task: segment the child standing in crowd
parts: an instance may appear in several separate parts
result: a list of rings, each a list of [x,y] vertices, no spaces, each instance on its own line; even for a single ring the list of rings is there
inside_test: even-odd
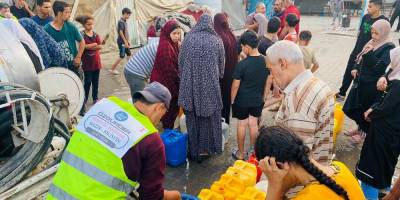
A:
[[[13,4],[10,8],[11,12],[17,19],[24,18],[28,18],[35,15],[29,7],[28,3],[24,0],[14,0],[14,6]]]
[[[231,94],[233,117],[238,119],[237,133],[238,149],[236,149],[232,152],[232,156],[236,159],[242,160],[245,158],[244,145],[246,130],[247,126],[250,130],[250,135],[251,147],[254,146],[258,131],[258,119],[261,115],[264,104],[264,91],[271,86],[266,86],[268,73],[265,62],[265,58],[258,51],[258,38],[256,33],[252,31],[247,31],[241,36],[240,41],[243,53],[246,54],[247,58],[241,61],[235,68],[233,75],[233,79]],[[253,148],[251,148],[250,153],[251,152]]]
[[[278,41],[278,35],[277,35],[280,28],[281,22],[279,18],[275,17],[274,17],[269,20],[267,28],[267,33],[264,35],[260,36],[260,40],[258,49],[261,54],[265,56],[266,50],[277,41]]]
[[[299,46],[301,50],[303,55],[304,65],[306,69],[310,69],[313,73],[317,71],[319,67],[319,64],[317,60],[316,59],[314,51],[309,48],[308,46],[310,42],[312,37],[312,33],[310,31],[306,30],[307,31],[301,31],[299,35]]]
[[[51,22],[54,19],[51,15],[50,17],[50,12],[52,7],[51,4],[51,0],[37,0],[38,11],[37,15],[36,15],[30,18],[34,21],[39,25],[43,27],[44,26]]]
[[[124,8],[122,11],[122,16],[120,20],[118,22],[117,29],[118,35],[117,42],[119,49],[119,57],[112,66],[109,70],[109,72],[115,75],[118,75],[119,73],[116,69],[116,68],[119,64],[125,57],[126,54],[129,58],[131,55],[130,48],[129,35],[128,30],[127,21],[130,17],[132,13],[132,11],[128,8]]]
[[[5,18],[17,19],[16,18],[16,17],[12,15],[12,13],[10,11],[10,6],[6,3],[0,2],[0,19]]]
[[[85,103],[87,102],[89,94],[90,88],[92,85],[92,95],[93,103],[96,103],[98,100],[98,93],[99,75],[101,67],[100,52],[102,43],[99,35],[93,31],[93,27],[94,21],[93,17],[89,16],[80,16],[75,19],[84,26],[84,30],[82,31],[82,35],[85,41],[85,49],[82,58],[82,68],[84,73],[84,77]]]
[[[299,21],[296,15],[292,13],[291,13],[287,15],[286,20],[286,29],[288,30],[288,34],[284,37],[284,40],[288,40],[293,42],[296,43],[297,43],[298,39],[296,28],[296,27],[299,22]]]

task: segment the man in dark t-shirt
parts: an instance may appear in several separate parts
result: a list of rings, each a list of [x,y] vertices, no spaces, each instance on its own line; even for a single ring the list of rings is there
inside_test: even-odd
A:
[[[247,31],[240,37],[240,43],[242,48],[242,52],[248,57],[241,61],[235,68],[233,75],[233,80],[231,93],[233,117],[238,119],[237,133],[238,149],[234,150],[232,153],[233,158],[243,160],[245,155],[244,146],[246,128],[250,128],[250,136],[251,146],[255,146],[254,145],[258,130],[258,119],[261,115],[264,104],[264,94],[268,71],[265,62],[265,58],[258,51],[258,41],[257,34],[253,31]]]
[[[13,4],[10,8],[11,12],[17,19],[24,18],[28,18],[35,15],[30,9],[26,1],[24,0],[15,0],[14,5]]]
[[[372,24],[381,19],[389,20],[383,15],[381,15],[382,1],[380,0],[370,0],[370,3],[368,5],[368,13],[362,19],[356,43],[354,48],[349,58],[345,73],[344,72],[343,78],[342,85],[339,91],[336,95],[336,99],[340,101],[344,100],[348,89],[350,86],[353,79],[351,72],[353,69],[357,55],[361,52],[363,48],[371,39],[371,28]]]
[[[43,27],[55,19],[51,16],[50,15],[50,11],[52,7],[51,2],[50,0],[37,0],[38,11],[37,15],[36,15],[30,18],[34,21],[39,25]]]

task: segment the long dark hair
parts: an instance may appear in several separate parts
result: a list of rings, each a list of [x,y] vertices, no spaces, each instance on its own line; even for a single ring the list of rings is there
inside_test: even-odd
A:
[[[255,144],[255,150],[257,159],[260,160],[266,157],[266,156],[275,157],[277,162],[295,162],[301,166],[309,173],[321,183],[325,185],[333,191],[340,196],[344,197],[345,200],[349,199],[347,192],[331,178],[325,174],[311,162],[309,158],[310,150],[303,142],[302,140],[289,130],[282,127],[276,126],[271,127],[261,127],[260,132]]]

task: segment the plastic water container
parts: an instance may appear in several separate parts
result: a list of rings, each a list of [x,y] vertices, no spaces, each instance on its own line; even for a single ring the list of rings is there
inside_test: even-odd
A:
[[[245,185],[243,181],[239,178],[235,176],[233,176],[229,174],[223,174],[220,180],[219,181],[214,183],[214,187],[211,188],[212,191],[221,192],[223,191],[223,196],[225,200],[235,200],[237,196],[238,196],[243,193],[245,189]]]
[[[245,187],[253,186],[256,184],[257,176],[257,169],[255,165],[250,163],[244,162],[246,161],[237,160],[234,165],[233,167],[228,168],[226,174],[231,174],[229,175],[235,176],[244,181]]]
[[[184,200],[198,200],[200,199],[194,196],[182,193],[181,195],[181,199]]]
[[[180,165],[186,162],[187,154],[187,134],[182,134],[181,132],[174,130],[166,130],[161,134],[161,138],[164,144],[166,153],[166,160],[168,165],[175,167]]]
[[[243,194],[239,196],[236,200],[265,200],[266,198],[266,193],[257,189],[253,187],[248,187]]]
[[[208,189],[204,189],[199,193],[198,198],[201,200],[224,200],[224,197],[222,195],[212,191]]]
[[[344,122],[344,115],[345,115],[342,109],[343,109],[343,105],[339,104],[341,103],[337,103],[335,104],[334,113],[334,124],[333,133],[334,143],[336,143],[336,140],[338,135],[342,130]]]
[[[225,139],[225,140],[223,144],[224,146],[227,142],[228,144],[228,140],[230,135],[229,129],[229,126],[226,122],[224,118],[222,118],[222,132]]]

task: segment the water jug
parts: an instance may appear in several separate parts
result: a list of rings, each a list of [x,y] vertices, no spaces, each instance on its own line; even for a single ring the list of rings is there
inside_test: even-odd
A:
[[[161,137],[165,147],[166,159],[168,165],[175,167],[180,165],[186,162],[187,154],[187,134],[183,134],[180,132],[176,130],[165,130],[161,135]]]
[[[256,182],[259,182],[262,174],[262,170],[261,169],[258,165],[259,165],[259,163],[257,159],[253,153],[249,158],[247,162],[256,166],[257,171],[257,175]]]
[[[225,173],[238,177],[243,180],[246,187],[253,186],[256,184],[257,176],[257,170],[255,165],[251,164],[241,160],[237,160],[234,165],[233,167],[228,168],[227,172]]]
[[[257,189],[253,187],[248,187],[243,194],[239,196],[236,200],[265,200],[266,198],[266,193]]]
[[[344,122],[344,113],[342,109],[343,109],[343,105],[339,104],[341,103],[337,103],[335,104],[334,115],[334,124],[333,133],[334,143],[336,143],[336,140],[337,136],[342,130]]]
[[[223,144],[224,145],[228,143],[228,141],[230,134],[229,129],[229,125],[226,123],[224,118],[222,118],[222,132],[225,139],[225,140]]]
[[[224,197],[222,195],[212,191],[208,189],[204,189],[199,193],[198,198],[201,200],[224,200]]]
[[[223,195],[225,200],[235,200],[237,196],[244,192],[245,188],[245,185],[243,181],[239,178],[235,176],[233,176],[229,174],[223,174],[218,182],[219,182],[217,186],[222,187],[223,191]],[[221,188],[219,188],[219,191],[221,191]],[[212,188],[215,189],[216,189],[216,187]]]

